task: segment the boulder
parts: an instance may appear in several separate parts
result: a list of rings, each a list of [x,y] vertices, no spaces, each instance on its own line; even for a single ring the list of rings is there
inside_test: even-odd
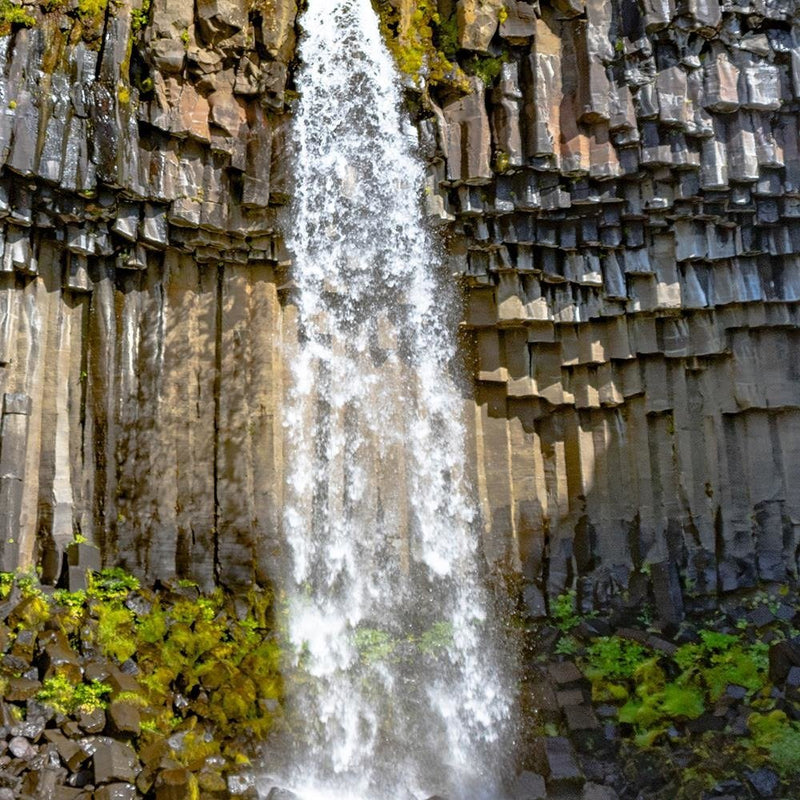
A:
[[[518,777],[512,790],[512,796],[513,800],[546,800],[547,796],[544,778],[540,775],[530,771],[523,771]]]
[[[121,701],[113,701],[108,705],[107,714],[108,723],[112,733],[135,736],[139,734],[141,725],[140,712],[137,706],[129,702]]]
[[[111,739],[107,737],[98,737],[94,742],[93,762],[95,783],[100,784],[121,782],[126,783],[133,783],[140,769],[139,763],[135,753],[131,747],[126,744]]]
[[[464,49],[488,53],[490,44],[499,24],[500,11],[503,6],[502,0],[458,0],[456,7],[459,46]]]
[[[103,786],[96,790],[93,796],[94,800],[136,800],[138,794],[135,786],[129,783],[117,782]],[[187,799],[190,796],[186,795]]]

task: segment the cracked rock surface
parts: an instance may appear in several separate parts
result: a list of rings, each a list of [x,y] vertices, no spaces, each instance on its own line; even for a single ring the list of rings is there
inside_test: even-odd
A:
[[[678,620],[692,599],[796,577],[800,510],[800,374],[796,367],[800,289],[800,5],[794,0],[542,0],[538,3],[440,0],[426,36],[447,52],[454,79],[414,91],[422,154],[429,163],[426,210],[444,231],[450,270],[462,275],[466,339],[475,380],[473,454],[488,560],[523,576],[527,610],[536,617],[553,597],[575,582],[587,607],[606,604],[625,592],[633,605],[650,596],[666,620]],[[80,2],[25,7],[32,25],[9,24],[0,41],[0,398],[0,570],[39,561],[45,581],[57,579],[63,549],[77,531],[101,547],[105,563],[119,563],[154,579],[186,575],[205,587],[266,581],[281,542],[283,343],[297,336],[289,257],[282,244],[292,183],[288,154],[298,8],[293,0],[153,0],[149,6],[123,0],[90,13]],[[409,26],[418,3],[378,3]]]

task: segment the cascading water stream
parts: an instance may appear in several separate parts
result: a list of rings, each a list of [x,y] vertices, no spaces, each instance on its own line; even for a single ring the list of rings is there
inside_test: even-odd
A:
[[[304,679],[291,698],[294,724],[289,762],[270,771],[304,798],[394,800],[443,793],[466,800],[497,796],[499,754],[512,700],[495,652],[493,628],[480,575],[476,511],[465,473],[465,430],[450,307],[454,288],[442,279],[436,250],[421,215],[422,166],[414,155],[414,129],[400,116],[401,100],[394,64],[381,38],[370,0],[310,0],[302,21],[301,66],[297,79],[301,97],[294,121],[296,195],[289,226],[300,342],[290,355],[291,377],[285,409],[287,484],[283,525],[292,563],[283,587],[288,599],[289,634]]]

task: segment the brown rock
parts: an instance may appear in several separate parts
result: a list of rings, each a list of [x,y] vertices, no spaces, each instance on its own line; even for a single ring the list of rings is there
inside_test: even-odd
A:
[[[116,782],[133,783],[141,768],[135,753],[129,745],[104,737],[97,737],[93,743],[94,748],[93,759],[95,784],[100,784]]]
[[[107,716],[110,728],[113,733],[122,734],[139,735],[141,722],[139,709],[131,703],[123,701],[112,701],[107,708]]]
[[[138,796],[135,786],[129,783],[123,783],[117,782],[100,787],[95,791],[93,796],[94,800],[135,800]]]
[[[297,6],[295,0],[264,0],[262,5],[263,10],[262,14],[261,33],[264,46],[271,57],[284,63],[288,63],[292,56],[295,45],[294,23],[297,12]]]
[[[8,687],[4,694],[4,698],[10,702],[23,702],[33,697],[41,690],[42,686],[41,681],[17,677],[13,677],[8,680]]]
[[[442,110],[445,124],[444,139],[444,147],[447,164],[448,180],[478,184],[485,183],[491,178],[490,157],[491,134],[485,106],[483,82],[477,78],[471,78],[470,83],[470,94],[444,105]]]
[[[155,782],[155,792],[156,800],[183,800],[190,796],[191,787],[195,780],[192,774],[186,768],[176,768],[161,771],[158,775]]]
[[[458,0],[456,7],[459,46],[464,49],[482,52],[488,52],[489,45],[498,27],[500,9],[504,6],[501,0]]]

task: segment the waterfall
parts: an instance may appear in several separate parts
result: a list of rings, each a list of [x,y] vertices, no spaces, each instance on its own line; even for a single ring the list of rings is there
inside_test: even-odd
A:
[[[438,793],[467,800],[497,796],[501,743],[512,701],[498,657],[487,593],[481,581],[477,511],[466,473],[465,386],[460,382],[453,310],[456,287],[442,272],[442,259],[420,211],[424,169],[415,154],[415,131],[404,115],[395,67],[381,38],[370,0],[310,0],[302,21],[301,66],[297,79],[300,98],[294,121],[296,193],[288,226],[300,340],[291,354],[285,416],[287,479],[283,524],[291,558],[283,589],[288,599],[288,634],[302,675],[289,698],[292,723],[289,763],[270,772],[305,799],[359,798],[401,800]]]

